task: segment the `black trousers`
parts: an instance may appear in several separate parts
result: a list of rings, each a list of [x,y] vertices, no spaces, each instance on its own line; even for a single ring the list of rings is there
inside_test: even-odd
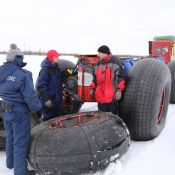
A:
[[[103,103],[98,103],[98,110],[101,111],[106,112],[110,112],[114,114],[117,114],[118,112],[118,102],[114,101],[116,102],[108,103],[101,104]]]

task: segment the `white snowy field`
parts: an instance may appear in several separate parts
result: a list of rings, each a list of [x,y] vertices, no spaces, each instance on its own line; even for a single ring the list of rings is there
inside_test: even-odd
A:
[[[155,139],[151,141],[143,142],[138,142],[132,141],[130,147],[128,151],[119,161],[115,163],[111,163],[106,169],[95,173],[95,175],[156,175],[175,174],[175,144],[174,134],[175,132],[175,105],[169,105],[167,117],[166,125],[164,129],[160,135]],[[44,57],[32,56],[27,56],[25,60],[28,64],[25,68],[33,72],[34,83],[35,82],[39,69],[39,65]],[[0,175],[13,175],[13,170],[7,170],[5,163],[5,152],[0,150]],[[89,111],[97,109],[97,103],[85,103],[80,111]],[[0,66],[4,60],[4,56],[0,55]],[[70,58],[65,58],[77,62],[73,57],[68,57]]]

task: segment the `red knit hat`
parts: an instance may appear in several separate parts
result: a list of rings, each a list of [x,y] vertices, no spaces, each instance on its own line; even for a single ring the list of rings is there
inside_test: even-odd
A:
[[[50,61],[52,61],[54,56],[57,57],[61,56],[62,55],[55,50],[49,50],[47,53],[47,59]]]

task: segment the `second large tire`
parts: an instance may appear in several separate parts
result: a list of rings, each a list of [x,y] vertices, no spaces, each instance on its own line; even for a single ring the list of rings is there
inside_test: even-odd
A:
[[[73,174],[77,175],[83,173],[94,172],[100,169],[107,167],[109,163],[118,159],[128,150],[130,143],[130,139],[129,132],[124,122],[117,116],[111,113],[99,112],[86,112],[68,115],[42,123],[36,126],[32,131],[32,136],[29,154],[29,161],[31,165],[39,174],[43,174],[66,175]]]
[[[124,120],[127,125],[129,129],[131,134],[131,138],[134,140],[144,140],[142,141],[150,140],[158,136],[164,127],[169,103],[171,87],[171,75],[169,70],[167,66],[163,63],[153,58],[148,58],[137,62],[131,69],[128,75],[127,80],[127,84],[126,89],[123,95],[123,99],[121,101],[119,105],[119,116]]]
[[[171,82],[171,92],[170,99],[170,103],[175,104],[175,60],[173,61],[171,61],[168,65],[169,69],[170,69],[172,81]]]

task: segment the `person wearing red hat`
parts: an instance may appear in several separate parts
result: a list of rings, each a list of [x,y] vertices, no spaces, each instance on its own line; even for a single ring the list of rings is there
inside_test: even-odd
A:
[[[59,53],[55,50],[49,50],[47,53],[47,58],[52,64],[53,62],[53,64],[58,62],[60,56],[62,55]]]
[[[43,113],[43,121],[45,121],[55,117],[59,116],[60,114],[59,108],[62,100],[62,91],[61,78],[61,74],[60,69],[58,65],[59,57],[62,55],[55,50],[49,50],[47,53],[47,57],[42,61],[41,65],[41,69],[38,76],[36,84],[36,88],[38,96],[41,100],[43,105],[42,115]]]

